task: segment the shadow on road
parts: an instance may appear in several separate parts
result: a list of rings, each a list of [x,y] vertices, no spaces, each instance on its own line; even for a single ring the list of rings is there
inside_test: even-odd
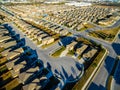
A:
[[[117,55],[120,55],[120,44],[118,43],[113,43],[112,46]]]
[[[94,83],[92,83],[88,89],[89,90],[106,90],[106,88],[101,85],[99,85],[99,86]]]
[[[120,34],[118,34],[119,40],[120,38]]]
[[[75,38],[73,37],[67,36],[69,37],[66,37],[62,39],[61,40],[62,45],[63,43],[63,46],[65,46],[71,43]]]
[[[110,73],[111,74],[113,66],[114,66],[114,62],[115,62],[114,58],[110,57],[112,56],[107,56],[104,62],[103,68],[102,66],[99,73],[98,71],[97,77],[95,77],[94,81],[91,83],[88,89],[89,90],[106,90],[106,86],[105,88],[104,85],[105,87],[108,81],[108,77]]]
[[[120,61],[119,61],[116,68],[114,75],[115,84],[116,83],[120,85]]]
[[[114,58],[110,57],[112,56],[107,56],[106,60],[105,61],[105,65],[104,66],[109,74],[111,73],[113,66],[115,61]]]

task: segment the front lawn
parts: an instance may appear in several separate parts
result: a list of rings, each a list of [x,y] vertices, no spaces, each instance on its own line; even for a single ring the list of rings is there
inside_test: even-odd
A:
[[[63,45],[62,47],[51,55],[51,56],[56,57],[60,56],[60,55],[65,49],[65,47]]]

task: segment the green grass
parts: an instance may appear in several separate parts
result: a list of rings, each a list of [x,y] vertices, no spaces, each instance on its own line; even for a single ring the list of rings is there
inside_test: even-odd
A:
[[[42,45],[43,50],[44,49],[49,47],[50,46],[51,46],[59,41],[60,40],[57,40],[51,43],[46,45]]]
[[[42,44],[42,41],[37,41],[37,45],[38,45]]]
[[[90,23],[86,23],[85,25],[84,23],[84,27],[87,29],[90,28],[94,28],[96,26],[94,24]]]
[[[82,58],[80,54],[78,57],[78,59],[81,59]]]
[[[100,60],[103,56],[105,54],[105,50],[103,49],[102,49],[94,60],[93,62],[88,68],[85,72],[81,79],[76,83],[72,90],[81,90],[84,85],[89,78],[90,76],[93,72],[100,61]]]
[[[93,45],[93,43],[89,42],[91,41],[82,37],[76,39],[78,40],[76,41],[81,42],[88,45]]]
[[[72,56],[76,53],[75,52],[74,50],[70,50],[70,52],[69,50],[67,54],[71,56]]]
[[[107,30],[100,30],[94,31],[90,33],[89,34],[89,35],[94,37],[97,38],[108,41],[110,41],[110,42],[114,40],[115,37],[120,29],[120,27],[114,27],[116,28],[112,28]]]
[[[78,31],[83,31],[87,29],[88,28],[84,27],[79,30],[75,30]]]
[[[34,38],[33,41],[36,41],[38,39]]]
[[[56,57],[60,56],[60,55],[65,49],[65,47],[63,45],[62,47],[51,55],[51,56]]]

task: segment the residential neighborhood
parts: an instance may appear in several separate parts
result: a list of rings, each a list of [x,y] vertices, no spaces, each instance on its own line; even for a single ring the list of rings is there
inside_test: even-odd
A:
[[[120,88],[119,69],[120,63],[119,59],[120,53],[120,3],[116,1],[88,0],[76,0],[72,1],[66,0],[38,0],[2,0],[0,3],[0,90],[119,90]]]

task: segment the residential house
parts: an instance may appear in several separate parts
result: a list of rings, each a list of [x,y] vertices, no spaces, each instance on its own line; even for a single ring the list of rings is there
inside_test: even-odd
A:
[[[69,50],[73,50],[75,46],[77,43],[78,42],[74,41],[65,47]]]

